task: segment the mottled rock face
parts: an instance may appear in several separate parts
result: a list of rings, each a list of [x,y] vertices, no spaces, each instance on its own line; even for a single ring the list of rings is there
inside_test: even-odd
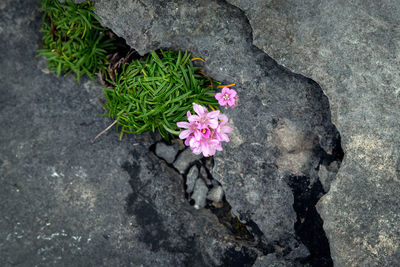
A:
[[[312,240],[299,244],[296,238],[321,232],[308,215],[314,214],[320,228],[321,223],[314,206],[324,188],[331,190],[318,204],[336,266],[398,266],[400,257],[399,161],[400,73],[400,4],[396,1],[327,1],[278,0],[178,1],[131,1],[97,0],[95,9],[104,23],[141,54],[160,48],[186,49],[205,59],[204,70],[213,78],[229,83],[236,82],[240,100],[237,108],[225,110],[232,128],[231,140],[216,157],[212,174],[221,184],[233,211],[252,230],[258,246],[240,241],[207,209],[194,210],[184,198],[182,176],[148,151],[157,139],[149,135],[133,136],[122,142],[111,132],[92,145],[89,140],[108,125],[99,115],[103,112],[98,102],[102,89],[87,81],[78,86],[71,77],[64,79],[49,75],[43,60],[33,58],[38,45],[40,16],[34,2],[4,1],[0,4],[0,42],[1,82],[0,195],[4,197],[0,206],[0,261],[12,265],[73,265],[216,266],[292,266],[301,264],[297,259],[311,254],[309,263],[330,265],[328,254],[320,255],[319,243]],[[179,154],[174,166],[183,175],[198,158],[187,151]],[[341,158],[338,133],[330,121],[329,103],[332,109],[332,120],[340,130],[346,155],[336,178],[335,174]],[[202,167],[199,172],[206,185],[220,186],[206,179]],[[166,152],[165,161],[172,162],[175,157]],[[202,204],[207,192],[203,185]],[[290,71],[312,78],[322,89],[313,81]],[[323,186],[318,180],[318,175],[323,176]]]
[[[95,11],[102,20],[103,24],[125,39],[130,46],[142,54],[161,48],[188,50],[205,59],[204,70],[212,77],[228,83],[238,83],[235,87],[239,96],[239,105],[234,109],[222,110],[230,117],[230,125],[233,129],[230,143],[224,145],[224,151],[216,155],[213,175],[223,186],[226,197],[234,212],[244,222],[256,224],[268,242],[294,240],[294,224],[297,218],[293,208],[293,193],[287,182],[287,178],[291,175],[308,177],[313,184],[317,179],[318,168],[322,155],[334,154],[338,138],[338,133],[330,121],[328,100],[317,85],[309,79],[291,73],[278,65],[263,52],[252,45],[251,28],[241,10],[221,1],[154,1],[150,2],[136,1],[113,1],[101,0],[96,2]]]
[[[171,164],[175,159],[175,158],[178,153],[178,145],[176,144],[172,145],[174,146],[169,146],[166,144],[162,142],[158,142],[156,145],[155,150],[155,154],[159,157],[165,160],[166,162]]]
[[[321,85],[323,90],[329,98],[332,111],[332,118],[342,137],[342,144],[346,155],[335,181],[331,186],[329,193],[320,201],[318,208],[324,220],[324,227],[329,238],[334,261],[339,266],[356,266],[365,265],[398,266],[400,257],[400,210],[399,206],[400,184],[399,180],[400,152],[400,28],[400,5],[398,1],[297,1],[260,1],[227,0],[242,9],[248,18],[253,30],[254,44],[272,57],[280,64],[295,72],[311,78]]]
[[[127,207],[127,213],[134,218],[133,232],[136,240],[145,245],[150,252],[157,253],[166,253],[173,260],[170,264],[177,266],[217,266],[233,260],[230,255],[231,251],[247,250],[242,256],[246,258],[251,262],[255,260],[258,254],[257,250],[247,248],[242,242],[235,240],[234,236],[227,230],[209,210],[195,210],[185,198],[182,185],[183,179],[178,173],[154,156],[148,155],[144,157],[139,153],[132,151],[130,159],[123,163],[122,168],[129,174],[132,193],[128,195]],[[150,258],[143,258],[142,263],[152,262]],[[201,209],[206,203],[196,203]],[[199,202],[205,202],[205,194]],[[202,186],[208,191],[203,181]],[[163,265],[159,259],[159,266]]]
[[[71,77],[57,77],[47,71],[41,60],[35,57],[38,46],[41,15],[35,1],[16,1],[2,1],[0,5],[0,76],[1,127],[0,132],[0,265],[7,266],[219,266],[238,258],[252,264],[257,256],[255,251],[241,245],[209,210],[195,210],[184,197],[182,176],[148,150],[157,141],[149,134],[131,136],[119,142],[116,131],[110,131],[92,144],[91,139],[111,123],[100,115],[104,112],[99,102],[102,92],[101,86],[84,78],[79,86]]]

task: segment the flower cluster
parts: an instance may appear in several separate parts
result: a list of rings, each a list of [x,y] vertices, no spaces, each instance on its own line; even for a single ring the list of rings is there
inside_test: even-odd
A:
[[[213,111],[209,112],[206,108],[193,102],[193,109],[196,114],[192,115],[189,110],[187,113],[188,122],[177,122],[177,126],[185,129],[179,135],[179,139],[185,139],[185,145],[190,147],[194,154],[202,154],[206,157],[214,155],[217,150],[222,152],[221,142],[229,142],[229,138],[227,134],[232,131],[231,127],[227,126],[228,117],[218,111]],[[216,94],[215,97],[221,106],[228,106],[232,108],[236,106],[238,99],[237,92],[234,90],[227,87],[223,87],[222,91]]]
[[[188,122],[178,122],[177,126],[185,129],[179,135],[179,139],[185,139],[185,145],[190,147],[194,154],[198,154],[202,153],[206,157],[214,155],[217,150],[220,151],[222,150],[221,142],[229,142],[229,136],[225,133],[229,133],[233,130],[227,125],[228,119],[226,115],[222,114],[218,110],[209,112],[206,108],[193,102],[193,109],[196,114],[192,115],[189,110],[187,113]]]

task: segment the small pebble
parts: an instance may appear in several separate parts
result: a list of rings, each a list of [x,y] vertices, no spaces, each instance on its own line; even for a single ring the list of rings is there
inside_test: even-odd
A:
[[[208,186],[212,185],[212,183],[210,179],[209,180],[207,172],[204,166],[203,165],[200,169],[200,176],[205,182]]]
[[[172,163],[175,159],[176,156],[178,152],[178,145],[176,144],[172,145],[168,145],[162,142],[158,142],[156,145],[156,147],[155,152],[158,157],[162,158],[168,163]]]
[[[337,162],[333,162],[327,167],[323,165],[320,165],[320,168],[318,173],[319,179],[322,185],[325,192],[327,192],[330,190],[330,186],[331,184],[335,179],[337,171],[339,167],[338,163]]]
[[[220,186],[220,184],[216,179],[212,179],[211,182],[214,187]]]
[[[191,197],[195,202],[194,207],[195,208],[197,209],[204,208],[206,204],[206,198],[208,190],[208,188],[202,179],[197,179],[194,187],[194,191]]]
[[[186,147],[183,141],[184,140],[178,139],[174,139],[170,142],[173,144],[177,144],[178,145],[178,149],[181,150],[185,149]]]
[[[184,174],[187,169],[188,169],[190,165],[196,161],[201,159],[202,158],[202,154],[198,155],[195,155],[191,150],[187,148],[180,153],[177,158],[173,164],[176,169],[182,174]]]
[[[207,196],[207,200],[208,199],[212,201],[217,203],[222,201],[224,194],[222,186],[218,186],[213,188],[208,192]]]
[[[186,183],[187,187],[186,192],[189,193],[193,192],[193,191],[195,184],[196,181],[198,177],[199,172],[197,166],[193,165],[195,166],[192,166],[187,175],[186,179]]]
[[[223,207],[224,205],[224,203],[222,202],[217,202],[219,203],[213,202],[211,203],[213,207],[214,206],[215,208],[219,208],[218,209]]]

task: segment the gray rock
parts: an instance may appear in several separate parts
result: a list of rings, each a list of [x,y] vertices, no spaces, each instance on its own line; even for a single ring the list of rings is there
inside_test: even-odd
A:
[[[208,188],[205,183],[201,178],[200,178],[196,180],[192,196],[191,197],[195,202],[194,207],[197,209],[204,208],[206,204],[206,198],[208,190]]]
[[[156,155],[164,159],[166,162],[171,164],[175,159],[176,156],[178,152],[178,144],[168,145],[163,142],[159,142],[156,144],[156,148],[155,151]]]
[[[11,1],[0,1],[0,82],[0,122],[2,126],[0,130],[0,261],[2,266],[214,266],[226,265],[234,259],[232,255],[255,261],[257,254],[253,249],[243,247],[209,210],[195,211],[184,197],[181,177],[148,151],[148,147],[155,142],[150,135],[132,135],[120,142],[116,131],[110,131],[92,144],[90,140],[111,123],[101,115],[104,111],[98,101],[103,92],[100,86],[84,78],[79,86],[71,76],[63,77],[43,73],[38,66],[39,59],[34,57],[39,46],[41,14],[35,1]],[[232,254],[232,251],[247,251],[244,255]]]
[[[192,164],[196,161],[201,159],[202,157],[202,155],[196,155],[188,148],[187,148],[181,152],[178,156],[173,165],[181,174],[184,174],[187,170],[191,164]]]
[[[269,254],[269,255],[258,257],[256,261],[252,267],[286,267],[290,266],[291,267],[295,267],[304,266],[303,264],[297,263],[297,264],[287,260],[278,257],[274,254]]]
[[[267,255],[258,257],[253,266],[254,267],[285,267],[289,266],[293,267],[302,266],[311,266],[309,265],[300,263],[297,259],[298,259],[309,253],[307,249],[303,244],[299,244],[297,247],[293,248],[294,249],[287,254],[284,258],[276,254],[272,254],[272,253]],[[327,264],[325,264],[321,262],[313,266],[330,266]]]
[[[203,166],[201,166],[200,171],[200,176],[206,184],[207,185],[209,186],[212,185],[212,181],[209,178],[205,167]]]
[[[188,173],[186,177],[186,183],[187,187],[186,192],[188,193],[192,193],[195,185],[195,183],[198,177],[199,172],[197,166],[193,165],[195,166],[192,166]]]
[[[332,250],[332,256],[336,266],[399,266],[400,252],[400,209],[399,205],[400,185],[399,175],[400,149],[400,67],[400,31],[399,24],[400,2],[387,0],[378,2],[373,0],[341,1],[337,0],[309,1],[261,1],[227,0],[245,12],[253,28],[254,44],[274,58],[279,63],[293,71],[314,79],[319,84],[329,98],[333,116],[332,120],[338,128],[342,137],[342,145],[346,155],[336,178],[329,192],[318,204],[318,209],[322,216]]]
[[[171,140],[171,142],[174,146],[175,144],[178,145],[178,149],[181,150],[185,149],[186,147],[183,141],[184,140],[178,139],[175,139]]]
[[[211,170],[213,168],[214,164],[214,162],[212,157],[207,157],[209,158],[205,158],[205,162],[204,166],[209,170]]]
[[[220,186],[220,184],[217,180],[213,179],[211,181],[213,186],[215,187]]]
[[[321,146],[327,152],[332,152],[337,141],[337,132],[330,120],[329,104],[321,89],[309,79],[293,74],[279,66],[262,51],[253,46],[251,29],[242,11],[222,1],[191,2],[178,0],[172,1],[154,1],[150,3],[100,0],[96,2],[95,11],[102,20],[103,24],[111,28],[118,35],[124,38],[128,44],[142,54],[158,48],[187,49],[191,51],[193,56],[203,57],[206,61],[203,65],[206,73],[216,79],[229,83],[235,82],[240,99],[237,108],[224,110],[230,119],[230,125],[233,129],[230,142],[224,145],[224,151],[216,154],[213,175],[223,186],[227,199],[235,213],[244,221],[254,222],[269,241],[285,238],[294,242],[295,238],[294,226],[296,215],[293,209],[293,195],[284,178],[290,175],[301,175],[310,177],[313,182],[318,179],[317,168],[321,158],[319,151]]]
[[[209,191],[207,195],[207,199],[208,199],[217,203],[222,201],[224,194],[222,186],[218,186],[214,187]]]
[[[330,190],[330,186],[331,184],[334,180],[339,169],[339,165],[337,161],[333,161],[327,168],[325,165],[320,165],[319,168],[320,168],[318,173],[319,179],[322,185],[325,192],[327,192]]]

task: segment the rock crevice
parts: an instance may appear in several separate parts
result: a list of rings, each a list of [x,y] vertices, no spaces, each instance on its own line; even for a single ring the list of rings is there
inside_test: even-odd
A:
[[[253,45],[251,28],[245,14],[236,7],[221,1],[211,1],[189,2],[185,1],[153,2],[145,5],[135,2],[98,0],[95,6],[95,11],[102,20],[103,24],[125,39],[128,45],[142,54],[161,48],[188,50],[195,56],[200,56],[206,60],[203,66],[207,74],[216,79],[229,83],[236,82],[240,100],[237,109],[223,111],[228,115],[233,132],[231,136],[231,142],[226,145],[223,152],[215,156],[215,165],[211,172],[213,177],[221,183],[225,192],[226,199],[232,207],[232,213],[246,223],[255,223],[263,234],[266,244],[276,242],[287,243],[282,247],[289,247],[298,252],[297,258],[308,256],[307,249],[295,250],[298,243],[294,226],[298,218],[293,207],[294,197],[291,188],[284,179],[291,175],[309,177],[311,186],[318,181],[318,174],[321,157],[320,149],[330,156],[338,145],[340,138],[335,126],[331,123],[329,102],[319,86],[311,80],[291,72],[279,65],[264,52]]]
[[[338,266],[350,266],[369,265],[392,266],[399,265],[400,256],[399,252],[400,236],[399,230],[400,212],[398,205],[400,138],[399,134],[400,98],[399,85],[400,42],[399,17],[400,5],[395,1],[384,1],[380,2],[359,0],[350,2],[336,1],[262,1],[228,0],[228,2],[242,9],[248,17],[254,33],[254,44],[267,53],[280,64],[295,72],[311,78],[320,84],[330,101],[333,121],[341,133],[343,149],[346,155],[334,182],[330,185],[328,194],[323,197],[317,206],[324,220],[324,226],[331,246],[334,263]],[[320,169],[322,175],[329,181],[329,170]]]

